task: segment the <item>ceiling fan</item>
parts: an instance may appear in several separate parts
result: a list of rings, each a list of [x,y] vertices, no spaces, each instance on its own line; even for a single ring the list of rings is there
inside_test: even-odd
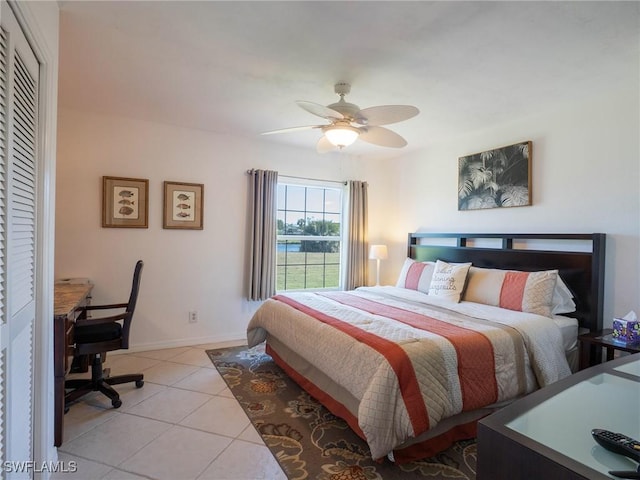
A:
[[[387,147],[400,148],[407,145],[406,140],[398,134],[382,126],[406,120],[416,116],[419,112],[418,108],[408,105],[388,105],[376,106],[363,109],[354,104],[345,101],[344,97],[350,92],[351,86],[347,83],[337,83],[333,90],[341,97],[338,102],[325,106],[313,102],[303,101],[296,102],[299,106],[310,113],[330,121],[325,125],[314,125],[294,127],[275,130],[262,133],[264,135],[283,133],[314,129],[321,129],[324,135],[319,140],[316,147],[319,153],[324,153],[349,146],[359,139],[372,144]]]

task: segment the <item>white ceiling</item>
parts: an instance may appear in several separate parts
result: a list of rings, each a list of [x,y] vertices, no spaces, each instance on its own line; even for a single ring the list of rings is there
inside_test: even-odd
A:
[[[326,105],[338,101],[332,86],[339,81],[352,83],[352,92],[346,99],[362,108],[383,104],[412,104],[422,111],[416,118],[388,127],[404,136],[410,144],[405,150],[421,148],[438,139],[530,115],[563,102],[576,101],[639,78],[640,24],[640,2],[375,2],[171,1],[134,2],[114,1],[62,1],[61,8],[59,107],[126,116],[187,127],[256,138],[263,131],[324,122],[296,106],[294,100],[306,100]],[[320,133],[316,130],[260,137],[264,140],[313,148]],[[368,147],[358,142],[349,149],[356,154],[397,154],[396,149]]]

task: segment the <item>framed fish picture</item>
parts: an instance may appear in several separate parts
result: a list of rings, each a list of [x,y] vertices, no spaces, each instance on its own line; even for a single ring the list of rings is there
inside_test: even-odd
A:
[[[188,229],[203,230],[203,206],[204,184],[164,181],[164,190],[163,228],[168,229]]]
[[[148,228],[148,179],[143,179],[103,176],[102,227],[133,228]]]

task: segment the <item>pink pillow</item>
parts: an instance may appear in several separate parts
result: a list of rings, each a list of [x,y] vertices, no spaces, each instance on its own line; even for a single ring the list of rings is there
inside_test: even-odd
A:
[[[407,258],[402,268],[396,285],[397,287],[411,289],[423,292],[428,294],[431,281],[435,267],[435,262],[417,262],[411,258]]]

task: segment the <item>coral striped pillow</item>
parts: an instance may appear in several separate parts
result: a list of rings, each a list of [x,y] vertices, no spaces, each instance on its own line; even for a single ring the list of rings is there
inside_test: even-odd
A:
[[[418,262],[410,258],[407,258],[401,270],[396,286],[402,288],[417,290],[428,294],[431,281],[435,267],[435,262]]]
[[[535,272],[530,272],[490,269],[471,267],[463,300],[490,305],[498,306],[507,309],[526,312],[551,317],[553,304],[553,297],[558,279],[558,270]]]
[[[500,294],[500,307],[512,310],[534,313],[545,316],[551,317],[553,292],[557,281],[558,271],[553,269],[552,271],[532,272],[507,271],[505,275]]]

